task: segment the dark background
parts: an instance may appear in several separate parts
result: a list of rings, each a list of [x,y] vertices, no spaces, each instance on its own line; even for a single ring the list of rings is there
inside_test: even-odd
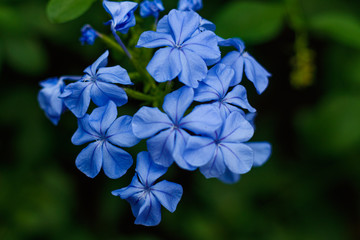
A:
[[[78,75],[108,47],[98,39],[94,46],[82,46],[78,40],[81,26],[88,22],[99,31],[109,34],[109,27],[102,24],[110,19],[97,0],[83,16],[62,24],[51,23],[46,16],[46,0],[1,0],[0,5],[0,129],[1,133],[0,188],[0,239],[242,239],[286,240],[291,239],[360,239],[360,53],[360,6],[357,0],[312,0],[236,1],[204,0],[204,8],[198,13],[217,24],[216,33],[224,37],[242,37],[248,50],[272,75],[268,89],[261,95],[257,95],[252,85],[244,78],[243,82],[247,86],[250,103],[258,110],[254,140],[272,142],[273,154],[266,164],[245,174],[237,184],[227,185],[215,179],[206,179],[198,172],[187,172],[172,166],[165,176],[167,180],[182,184],[185,191],[176,211],[171,214],[163,208],[162,221],[159,226],[147,228],[133,224],[134,218],[127,202],[111,195],[111,191],[128,185],[133,175],[133,168],[123,177],[117,180],[107,179],[102,172],[94,179],[89,179],[77,169],[74,163],[77,155],[84,146],[73,146],[69,140],[77,127],[75,118],[69,113],[64,113],[57,128],[47,120],[37,102],[38,82],[49,77],[73,74]],[[130,102],[123,112],[134,113],[139,106]],[[163,0],[166,10],[176,6],[176,1]],[[112,58],[110,65],[123,64]]]

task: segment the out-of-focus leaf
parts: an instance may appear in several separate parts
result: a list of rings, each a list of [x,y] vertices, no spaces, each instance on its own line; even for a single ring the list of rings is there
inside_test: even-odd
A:
[[[352,95],[346,94],[335,96],[331,95],[323,100],[315,109],[298,115],[296,124],[300,135],[307,146],[314,148],[313,150],[320,154],[331,155],[342,155],[357,149],[360,143],[360,130],[359,126],[360,120],[360,95]]]
[[[214,22],[217,27],[216,33],[223,38],[238,37],[242,38],[245,42],[252,43],[260,43],[265,42],[275,37],[281,29],[282,27],[285,12],[283,5],[274,3],[254,2],[238,2],[234,1],[221,9],[215,18]]]
[[[53,22],[58,23],[63,23],[74,19],[80,16],[86,12],[90,7],[95,0],[50,0],[48,3],[46,10],[48,18]]]
[[[324,13],[310,18],[309,23],[309,27],[316,33],[323,36],[331,38],[341,43],[346,44],[350,46],[355,47],[360,49],[360,19],[356,18],[351,15],[344,13],[338,13],[335,12],[331,13]]]
[[[12,8],[8,6],[1,6],[0,4],[0,29],[2,33],[7,31],[7,35],[10,32],[18,32],[18,31],[23,29],[25,25],[21,23],[21,19],[18,15],[16,9]]]
[[[23,38],[24,39],[18,38],[14,39],[7,39],[5,42],[5,47],[8,63],[14,70],[27,74],[37,74],[41,72],[46,68],[47,60],[47,56],[45,51],[37,41],[29,39]]]

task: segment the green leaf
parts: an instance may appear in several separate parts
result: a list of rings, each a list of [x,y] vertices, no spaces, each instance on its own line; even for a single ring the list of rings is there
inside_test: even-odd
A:
[[[329,13],[324,13],[313,17],[309,19],[309,27],[313,32],[318,34],[332,39],[344,44],[360,49],[360,20],[349,14],[344,13],[340,13],[332,12],[334,13],[327,12]]]
[[[50,0],[47,5],[47,9],[46,10],[48,18],[53,22],[58,23],[62,23],[75,19],[85,13],[90,7],[95,0]]]
[[[40,43],[34,40],[30,39],[22,38],[24,39],[16,38],[11,39],[6,39],[5,44],[5,49],[7,58],[6,59],[8,63],[15,71],[19,71],[25,74],[37,74],[41,72],[46,68],[47,60],[47,56],[45,50],[41,47]]]
[[[275,3],[253,2],[232,2],[219,11],[214,22],[217,27],[216,33],[223,38],[238,37],[242,38],[247,43],[261,43],[272,39],[278,34],[282,27],[285,13],[283,5]]]

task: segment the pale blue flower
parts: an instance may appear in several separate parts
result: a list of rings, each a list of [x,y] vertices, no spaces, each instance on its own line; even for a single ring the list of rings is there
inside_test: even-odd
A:
[[[103,6],[107,12],[111,15],[112,19],[107,22],[106,24],[110,24],[111,26],[112,31],[116,32],[117,30],[121,33],[125,34],[128,32],[129,28],[135,26],[136,22],[134,14],[134,11],[137,9],[138,5],[137,3],[128,1],[115,2],[111,1],[103,1]]]
[[[94,141],[81,151],[77,157],[75,162],[78,169],[89,177],[94,178],[100,171],[102,167],[105,174],[110,178],[116,179],[124,175],[131,166],[133,162],[131,155],[118,147],[131,147],[137,144],[140,140],[132,133],[131,123],[132,117],[124,115],[116,119],[117,115],[117,109],[115,104],[111,100],[107,105],[97,108],[89,115],[87,114],[82,118],[78,120],[78,128],[71,140],[74,145],[81,145],[90,141]]]
[[[165,167],[169,167],[174,161],[182,168],[189,170],[196,169],[183,160],[183,151],[190,134],[185,129],[190,131],[195,134],[199,134],[213,131],[219,127],[222,123],[221,117],[216,109],[210,105],[203,104],[196,107],[187,115],[183,117],[184,113],[193,101],[194,92],[192,88],[185,86],[165,96],[163,107],[165,113],[161,112],[158,108],[143,107],[134,115],[132,124],[134,133],[138,138],[149,138],[147,141],[147,148],[154,162]]]
[[[245,119],[241,113],[232,111],[224,122],[222,127],[210,134],[199,136],[190,136],[187,142],[184,153],[184,160],[188,162],[191,166],[200,167],[201,172],[206,178],[219,177],[225,174],[226,169],[235,174],[243,174],[249,171],[253,165],[254,159],[253,150],[245,144],[253,135],[254,131],[249,122]]]
[[[143,17],[153,16],[157,19],[159,17],[159,13],[162,11],[164,11],[164,7],[161,0],[154,0],[152,1],[148,0],[144,0],[140,5],[140,16]]]
[[[93,45],[95,41],[95,40],[98,36],[98,33],[88,24],[87,24],[83,26],[81,30],[81,35],[80,39],[79,39],[82,45],[88,44],[89,45]]]
[[[230,38],[230,39],[219,41],[219,46],[231,46],[235,47],[238,51],[233,51],[227,54],[221,61],[221,63],[225,64],[232,67],[235,71],[235,75],[233,79],[230,84],[232,86],[239,84],[241,82],[245,66],[245,73],[247,77],[254,85],[258,93],[260,94],[267,88],[268,84],[268,78],[272,75],[266,71],[250,54],[245,51],[245,47],[244,42],[237,38]]]
[[[185,11],[171,10],[169,14],[163,17],[158,23],[156,32],[152,31],[147,31],[141,34],[137,47],[155,48],[160,47],[165,47],[157,50],[147,67],[148,72],[153,76],[156,81],[163,82],[174,79],[178,76],[180,81],[186,85],[195,88],[198,86],[198,82],[205,78],[208,70],[207,66],[214,64],[220,59],[220,51],[218,46],[217,37],[212,31],[199,31],[201,17],[196,13],[192,11]]]
[[[161,220],[161,205],[171,212],[174,212],[182,196],[183,191],[182,186],[176,183],[166,181],[166,180],[156,183],[154,182],[167,171],[167,168],[154,164],[148,152],[139,152],[137,159],[136,173],[131,182],[130,185],[124,188],[113,191],[112,194],[128,201],[131,206],[133,214],[136,217],[135,224],[139,224],[147,226],[154,226],[159,224]]]
[[[58,97],[63,93],[65,86],[64,79],[73,80],[79,80],[81,77],[73,76],[64,76],[59,78],[56,77],[50,78],[40,82],[40,86],[43,88],[39,92],[38,96],[38,100],[41,109],[43,109],[46,115],[54,125],[57,125],[60,119],[61,114],[65,111],[66,107],[62,99]]]
[[[247,110],[251,112],[257,112],[249,103],[247,99],[246,89],[240,85],[235,86],[230,92],[228,92],[230,83],[234,76],[234,70],[230,67],[223,64],[216,64],[213,68],[209,70],[207,77],[201,82],[200,81],[199,87],[194,90],[195,93],[194,100],[200,102],[207,102],[211,101],[219,110],[222,117],[224,120],[232,111],[238,111],[243,112],[239,107]]]
[[[202,2],[202,0],[179,0],[178,5],[178,9],[181,10],[185,10],[183,11],[190,10],[197,11],[201,9],[203,7]]]
[[[84,116],[90,104],[90,98],[98,106],[105,106],[109,101],[113,101],[117,106],[121,106],[127,103],[128,98],[124,90],[115,84],[132,85],[133,83],[131,82],[126,70],[118,65],[111,67],[105,67],[107,64],[108,51],[107,51],[102,55],[91,65],[84,70],[85,74],[80,81],[67,85],[64,91],[61,95],[67,108],[72,111],[77,118],[80,118]]]

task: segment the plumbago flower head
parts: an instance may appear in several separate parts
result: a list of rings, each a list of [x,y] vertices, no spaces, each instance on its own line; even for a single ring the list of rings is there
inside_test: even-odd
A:
[[[151,159],[150,155],[146,152],[139,152],[137,159],[136,173],[131,182],[130,185],[124,188],[113,191],[112,194],[128,201],[131,206],[133,214],[136,217],[135,224],[141,224],[147,226],[154,226],[159,224],[161,220],[161,205],[171,212],[174,212],[182,196],[183,190],[181,185],[164,180],[155,184],[155,181],[164,174],[166,173],[167,168],[155,164]]]
[[[128,64],[131,78],[138,85],[134,88],[127,71],[118,65],[107,67],[109,51],[105,51],[96,61],[85,69],[83,76],[63,76],[59,78],[50,78],[40,83],[42,88],[38,95],[38,100],[47,117],[56,125],[62,113],[67,109],[78,118],[78,127],[71,140],[74,145],[88,144],[76,157],[75,164],[80,171],[90,178],[96,177],[102,169],[107,177],[116,179],[124,175],[133,164],[133,157],[122,148],[134,147],[141,139],[146,140],[147,151],[143,151],[138,154],[135,175],[129,185],[112,192],[112,194],[128,201],[136,218],[135,223],[147,226],[156,226],[161,221],[161,206],[174,213],[184,191],[181,185],[163,180],[157,183],[157,179],[166,173],[174,161],[181,169],[192,171],[198,169],[207,178],[217,178],[226,183],[235,183],[252,168],[264,164],[271,154],[271,145],[267,142],[249,142],[255,132],[254,119],[257,110],[250,105],[245,87],[240,85],[243,73],[254,85],[259,95],[267,88],[269,73],[251,56],[246,52],[244,43],[238,38],[224,39],[214,33],[216,25],[194,12],[202,8],[202,0],[179,0],[178,10],[174,9],[158,21],[159,13],[164,10],[161,0],[144,0],[140,5],[140,16],[155,16],[156,31],[142,31],[142,25],[149,27],[146,21],[140,21],[128,37],[121,40],[118,32],[125,34],[135,25],[135,14],[138,4],[134,2],[104,0],[103,4],[104,10],[110,14],[111,20],[107,22],[110,26],[112,37],[97,31],[86,24],[82,29],[81,44],[93,44],[96,38],[102,40],[120,54],[129,56]],[[118,112],[117,108],[128,102],[128,96],[145,104],[135,112],[133,117],[125,115],[117,117]],[[219,46],[237,48],[222,58]],[[137,47],[151,49],[127,49],[126,45],[133,46],[137,40]],[[179,82],[163,83],[177,78]],[[88,114],[88,107],[94,110]],[[68,84],[65,80],[73,81]]]
[[[111,101],[105,106],[97,108],[89,115],[86,115],[82,118],[78,120],[79,127],[72,137],[72,143],[75,145],[81,145],[87,142],[96,141],[91,143],[84,149],[80,153],[76,159],[76,165],[80,171],[81,171],[89,177],[94,178],[102,168],[107,176],[114,179],[122,177],[133,163],[131,155],[118,147],[131,147],[135,145],[139,142],[139,139],[134,136],[131,127],[131,116],[122,116],[116,119],[117,113],[116,105]]]
[[[208,70],[206,65],[211,65],[217,62],[221,58],[216,35],[211,31],[199,31],[201,17],[196,13],[192,11],[185,11],[171,10],[169,14],[165,16],[159,21],[156,32],[152,31],[147,31],[141,34],[137,47],[155,48],[160,47],[165,47],[157,50],[147,67],[147,70],[156,81],[161,82],[171,80],[178,76],[180,81],[186,85],[195,88],[198,86],[198,82],[205,78]]]
[[[60,96],[63,100],[67,108],[72,111],[77,118],[80,118],[84,116],[90,104],[90,98],[98,106],[105,106],[109,101],[113,101],[117,106],[121,106],[127,103],[128,98],[124,90],[115,84],[132,85],[133,83],[131,82],[126,70],[119,66],[119,65],[111,67],[105,67],[107,64],[108,51],[107,51],[102,55],[91,65],[84,70],[85,74],[79,81],[70,84],[65,87],[64,91]]]

